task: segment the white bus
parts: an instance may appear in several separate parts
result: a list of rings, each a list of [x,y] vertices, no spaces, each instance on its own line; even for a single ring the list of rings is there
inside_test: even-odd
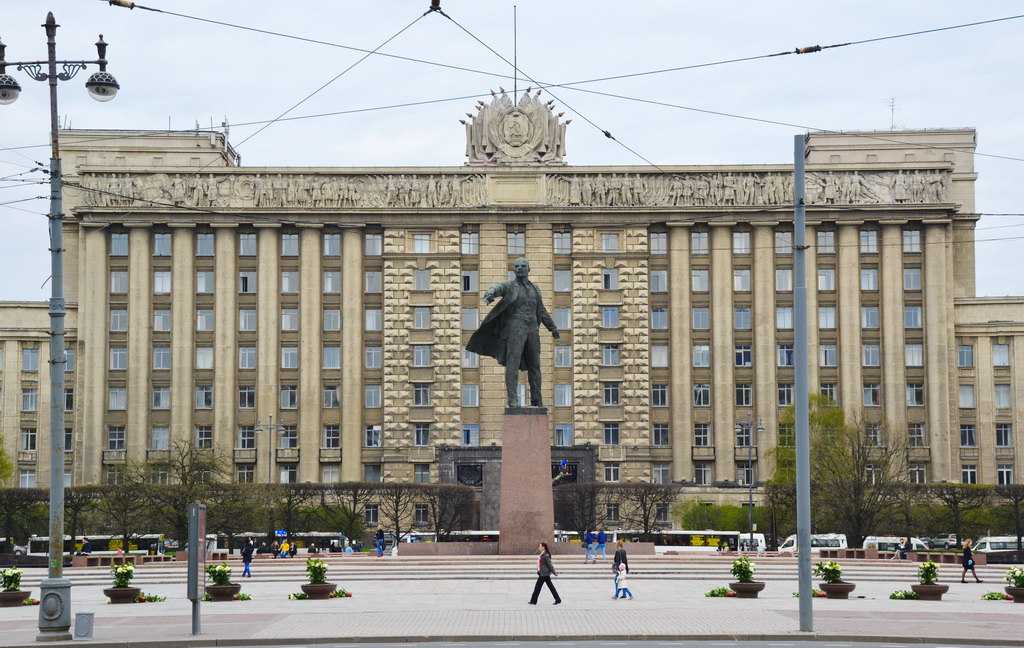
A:
[[[811,550],[812,554],[820,553],[820,549],[844,549],[848,547],[847,540],[845,534],[811,534]],[[790,535],[786,539],[778,548],[779,553],[796,553],[797,549],[796,542],[796,535]]]
[[[672,551],[717,551],[736,550],[747,535],[737,531],[701,530],[665,530],[652,533],[652,537],[656,554],[662,554]],[[642,532],[634,530],[618,530],[611,533],[611,543],[616,542],[620,539],[630,542],[640,542],[643,538]],[[754,533],[756,543],[759,539],[763,545],[763,535]]]

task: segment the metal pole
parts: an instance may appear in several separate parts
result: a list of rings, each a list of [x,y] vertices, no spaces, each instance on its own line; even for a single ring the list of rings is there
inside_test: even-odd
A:
[[[752,438],[748,446],[748,530],[749,534],[748,545],[748,550],[754,550],[753,525],[753,482],[754,482],[752,470]],[[748,439],[752,431],[751,424],[748,422]]]
[[[50,450],[48,575],[40,584],[40,604],[37,641],[65,641],[71,639],[71,582],[63,577],[64,533],[64,447],[65,331],[65,306],[63,292],[62,243],[62,177],[58,138],[57,84],[58,80],[55,37],[57,25],[51,12],[44,25],[47,35],[48,57],[47,65],[50,100],[50,133],[51,137],[49,226],[51,259],[50,340]]]
[[[273,456],[274,452],[273,439],[274,441],[273,433],[275,430],[273,423],[273,414],[269,415],[268,432],[268,484],[273,483]]]
[[[805,135],[796,135],[794,140],[794,338],[795,384],[797,536],[799,593],[799,630],[806,632],[813,632],[812,586],[811,580],[810,486],[809,431],[809,399],[808,316],[806,278],[805,185]]]

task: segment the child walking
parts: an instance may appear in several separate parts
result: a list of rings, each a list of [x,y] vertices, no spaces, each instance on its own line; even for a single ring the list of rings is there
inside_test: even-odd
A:
[[[628,588],[627,577],[627,572],[625,564],[621,564],[615,579],[616,589],[616,595],[612,598],[627,598],[631,601],[633,597],[631,592]]]

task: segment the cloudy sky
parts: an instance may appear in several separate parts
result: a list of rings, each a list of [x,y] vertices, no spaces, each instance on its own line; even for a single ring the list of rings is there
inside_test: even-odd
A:
[[[123,87],[113,102],[90,101],[82,84],[95,66],[60,87],[60,123],[70,128],[185,129],[230,126],[230,137],[245,165],[324,166],[462,165],[465,133],[458,120],[492,89],[558,84],[548,94],[573,122],[567,133],[568,164],[647,164],[792,163],[792,135],[818,129],[841,131],[968,127],[978,129],[977,184],[977,295],[1024,295],[1024,188],[1024,118],[1020,65],[1024,57],[1024,17],[1020,1],[907,0],[842,3],[818,0],[648,0],[633,3],[605,0],[441,0],[444,13],[424,15],[430,0],[307,0],[293,3],[265,0],[150,0],[138,3],[162,12],[112,7],[102,0],[6,0],[0,30],[8,61],[40,60],[47,55],[43,22],[49,9],[58,21],[57,54],[62,59],[94,59],[98,33],[109,43],[109,68]],[[49,158],[47,87],[8,67],[24,89],[18,102],[0,108],[0,300],[44,300],[49,297],[45,175],[32,169]],[[814,54],[766,57],[799,47],[846,44]],[[513,59],[522,73],[514,80]]]

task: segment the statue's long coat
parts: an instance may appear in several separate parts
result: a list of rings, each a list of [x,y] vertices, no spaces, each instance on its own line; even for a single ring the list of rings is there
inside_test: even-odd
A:
[[[510,308],[518,299],[523,289],[516,278],[494,285],[491,290],[495,296],[502,296],[501,300],[489,313],[471,337],[466,346],[466,350],[495,358],[501,366],[507,365],[507,340],[512,318]],[[550,315],[544,306],[539,289],[531,282],[526,287],[535,291],[535,299],[537,306],[537,321],[550,330],[555,330],[555,325]],[[524,372],[528,368],[520,357],[520,370]]]

